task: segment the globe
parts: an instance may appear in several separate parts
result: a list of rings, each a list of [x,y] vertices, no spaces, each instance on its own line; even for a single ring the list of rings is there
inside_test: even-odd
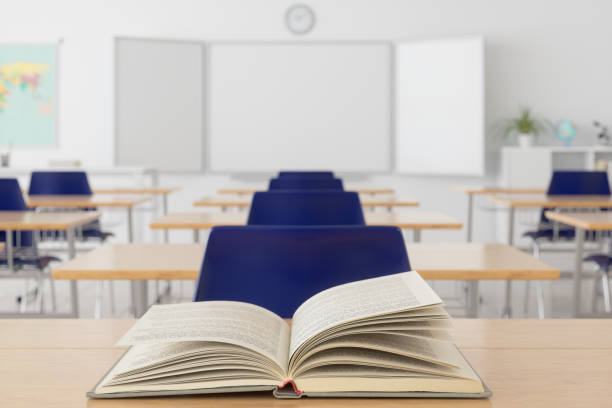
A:
[[[555,131],[557,138],[561,140],[565,146],[570,146],[571,141],[575,138],[576,134],[576,129],[574,125],[570,121],[566,120],[560,120],[556,126]]]

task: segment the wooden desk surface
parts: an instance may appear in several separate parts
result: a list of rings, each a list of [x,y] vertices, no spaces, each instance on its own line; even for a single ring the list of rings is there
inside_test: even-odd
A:
[[[489,200],[495,203],[516,208],[523,207],[521,208],[556,207],[578,207],[587,208],[612,207],[612,196],[583,195],[569,196],[537,194],[519,194],[515,195],[494,195],[488,196]]]
[[[21,331],[27,337],[37,334],[40,339],[52,339],[58,336],[72,337],[71,346],[66,348],[50,346],[0,348],[0,380],[3,404],[9,407],[81,408],[85,407],[183,407],[187,408],[218,407],[475,407],[511,408],[519,407],[609,407],[610,373],[612,354],[609,344],[589,343],[595,337],[609,337],[612,330],[612,321],[605,319],[592,321],[561,320],[551,321],[533,320],[473,321],[483,323],[475,326],[460,320],[455,321],[458,342],[464,354],[494,393],[490,400],[410,399],[326,399],[276,400],[269,393],[225,394],[206,396],[126,399],[120,400],[87,400],[85,394],[123,353],[123,349],[112,347],[117,338],[100,331],[99,335],[88,333],[93,323],[80,319],[71,321],[72,329],[61,323],[55,326],[45,322],[38,328],[39,320],[0,320],[0,332],[6,333],[23,323],[29,329]],[[117,332],[126,329],[132,321],[111,321],[97,320],[106,327],[117,325]],[[475,347],[461,345],[460,340],[464,336],[486,339]],[[583,342],[575,335],[583,329],[592,331],[584,333]],[[551,347],[539,347],[544,341],[550,341]],[[513,343],[509,344],[505,338],[513,334]]]
[[[180,187],[119,187],[115,188],[95,188],[92,190],[94,194],[134,194],[167,195],[181,189]]]
[[[205,248],[205,244],[106,244],[52,269],[52,274],[55,279],[92,279],[159,280],[163,279],[180,280],[194,280],[198,277]],[[561,270],[549,266],[514,248],[503,244],[419,244],[407,244],[408,253],[412,268],[417,271],[424,279],[435,280],[495,280],[558,279]]]
[[[560,270],[550,266],[511,246],[503,244],[454,243],[450,244],[436,244],[420,243],[418,244],[407,244],[408,254],[412,269],[418,271],[424,279],[494,280],[505,280],[558,279],[560,275]]]
[[[40,207],[78,208],[101,207],[131,207],[137,204],[150,200],[150,196],[138,195],[129,195],[121,194],[117,195],[95,194],[90,196],[84,195],[31,195],[26,197],[26,205],[31,208]]]
[[[509,188],[489,186],[454,186],[451,188],[455,191],[471,195],[494,194],[546,194],[546,188]]]
[[[395,190],[391,188],[377,187],[362,187],[352,186],[345,186],[345,191],[354,191],[360,194],[368,195],[385,194],[394,194]],[[263,191],[267,190],[267,186],[263,186],[259,188],[226,188],[218,189],[217,192],[219,194],[224,194],[245,195],[252,194],[257,191]]]
[[[121,280],[174,279],[193,280],[197,279],[205,248],[204,244],[135,244],[106,244],[81,255],[54,268],[51,273],[55,279],[114,279]]]
[[[199,207],[249,207],[251,202],[251,197],[220,197],[210,196],[208,197],[203,197],[193,203],[194,206]],[[375,197],[361,197],[361,203],[362,207],[414,207],[419,206],[419,202],[416,200],[391,196],[387,197]]]
[[[564,213],[551,211],[547,211],[545,214],[549,219],[576,227],[583,228],[587,230],[612,230],[612,212],[588,212],[582,213],[578,212]]]
[[[94,221],[100,217],[99,213],[94,211],[82,212],[72,212],[38,213],[30,211],[0,211],[0,230],[64,230],[72,227],[76,227]]]
[[[412,210],[395,213],[388,212],[374,213],[368,213],[364,214],[367,225],[376,225],[395,226],[405,229],[462,229],[462,223],[454,218],[443,213],[431,211]],[[160,217],[149,224],[152,229],[209,229],[213,227],[222,225],[237,226],[245,225],[248,217],[246,213],[172,213]]]

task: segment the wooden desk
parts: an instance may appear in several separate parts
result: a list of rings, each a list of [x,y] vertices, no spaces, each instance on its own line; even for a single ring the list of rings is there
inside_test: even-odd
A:
[[[39,213],[28,211],[0,211],[0,230],[6,231],[6,243],[7,263],[9,274],[0,276],[3,278],[14,278],[20,276],[13,273],[14,267],[12,233],[15,231],[66,231],[66,237],[68,245],[68,254],[70,259],[74,258],[76,252],[75,247],[75,229],[98,219],[100,214],[96,212],[73,212],[51,213]],[[76,282],[72,281],[70,289],[71,297],[71,312],[70,316],[78,317],[78,294]],[[4,317],[23,317],[23,313],[19,314],[10,313],[1,315]]]
[[[544,214],[551,220],[575,227],[576,246],[575,255],[574,289],[573,300],[574,316],[578,317],[582,314],[580,309],[581,289],[583,269],[583,259],[584,249],[585,231],[599,231],[612,230],[612,213],[608,212],[570,213],[565,213],[552,211],[548,211]]]
[[[420,241],[420,230],[425,229],[461,229],[462,225],[459,221],[443,213],[432,211],[411,210],[398,213],[368,213],[364,214],[366,225],[395,226],[401,229],[413,229],[415,242]],[[152,229],[187,229],[194,230],[194,239],[199,239],[198,230],[212,228],[216,226],[239,226],[246,225],[248,216],[243,213],[175,213],[160,217],[149,224]]]
[[[391,188],[371,187],[364,187],[349,186],[345,187],[345,191],[353,191],[365,195],[390,194],[394,194],[395,190]],[[221,194],[246,195],[250,195],[257,191],[267,191],[267,186],[263,186],[260,188],[226,188],[218,189],[216,193]]]
[[[566,208],[612,208],[612,196],[586,195],[567,195],[521,194],[515,195],[496,195],[488,196],[489,200],[497,204],[508,207],[508,229],[507,242],[510,246],[514,244],[514,224],[515,212],[517,208],[543,208],[547,207]],[[511,281],[506,282],[506,291],[511,293]],[[504,315],[509,315],[512,313],[511,309],[504,310]]]
[[[142,283],[145,288],[133,293],[133,302],[140,316],[148,306],[146,286],[147,280],[194,280],[198,278],[204,252],[204,245],[194,244],[106,244],[52,269],[52,274],[55,279],[84,279],[103,280],[108,279],[131,280]],[[514,248],[501,244],[409,244],[407,248],[412,269],[418,271],[424,279],[435,280],[470,280],[471,290],[469,313],[472,317],[478,313],[478,280],[500,279],[504,280],[547,279],[557,279],[561,271],[534,259]]]
[[[230,197],[216,197],[203,197],[193,203],[194,206],[199,207],[219,207],[223,210],[230,207],[247,208],[250,206],[251,201],[251,197],[238,197],[234,198]],[[394,207],[414,207],[419,206],[419,202],[415,200],[395,197],[391,196],[382,198],[377,197],[360,199],[362,207],[386,207],[390,210]]]
[[[111,332],[117,334],[131,325],[133,320],[99,320],[94,322],[80,319],[60,323],[55,326],[36,320],[0,321],[0,332],[4,333],[24,327],[7,345],[0,344],[0,382],[3,392],[2,398],[7,407],[39,407],[43,405],[49,408],[101,407],[105,408],[170,407],[200,408],[205,407],[377,407],[501,407],[604,407],[609,405],[610,369],[612,362],[612,347],[600,339],[609,339],[612,329],[612,320],[577,321],[573,320],[515,320],[454,320],[456,341],[464,354],[494,393],[489,400],[410,399],[328,399],[276,400],[268,393],[228,394],[186,397],[143,398],[115,400],[87,400],[85,393],[92,388],[125,350],[113,346],[118,337],[107,334]],[[93,334],[87,330],[95,324],[102,324],[106,329]],[[60,347],[54,338],[66,338],[69,346]],[[41,341],[32,348],[31,336]],[[590,329],[585,334],[576,328]],[[18,344],[21,337],[24,343],[23,348]]]
[[[466,232],[467,238],[467,242],[471,242],[473,235],[473,222],[474,214],[473,207],[474,195],[508,194],[543,194],[547,191],[545,189],[529,188],[507,188],[487,186],[452,186],[453,190],[467,195],[468,202],[467,205]]]
[[[149,200],[150,196],[136,195],[131,196],[123,194],[115,195],[99,194],[89,195],[31,195],[26,197],[26,205],[30,208],[48,207],[57,208],[83,208],[106,207],[114,207],[125,208],[127,212],[128,238],[129,243],[133,241],[133,206]]]
[[[149,308],[148,293],[148,280],[197,279],[204,254],[204,246],[196,244],[105,244],[53,269],[52,273],[53,279],[86,280],[132,280],[132,305],[136,317],[140,317]]]
[[[473,243],[455,244],[408,244],[407,249],[412,269],[418,271],[424,279],[468,280],[470,289],[467,311],[469,317],[478,317],[479,280],[551,280],[558,279],[560,275],[560,270],[552,267],[511,246],[500,244],[477,244]],[[506,291],[505,298],[505,307],[509,308],[511,301],[511,292]]]

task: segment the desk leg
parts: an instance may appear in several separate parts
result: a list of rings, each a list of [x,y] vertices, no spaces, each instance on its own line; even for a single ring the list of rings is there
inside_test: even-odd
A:
[[[512,296],[512,281],[508,279],[505,283],[505,304],[502,313],[502,317],[511,318],[512,314],[511,300]],[[514,238],[514,221],[515,211],[514,207],[509,207],[508,222],[508,232],[507,241],[508,245],[513,246]]]
[[[132,243],[134,239],[133,238],[133,210],[132,206],[128,206],[130,207],[127,207],[127,224],[128,242]]]
[[[7,263],[8,269],[10,273],[14,272],[13,243],[13,235],[12,237],[13,231],[11,230],[7,230],[5,231],[6,237],[6,243]]]
[[[167,194],[163,194],[162,197],[163,211],[163,215],[167,215],[168,211],[168,198]],[[164,237],[164,243],[168,243],[169,241],[169,229],[164,229],[163,233]]]
[[[469,294],[468,313],[468,317],[473,318],[478,318],[479,296],[479,280],[471,280],[469,283]]]
[[[468,200],[467,219],[466,226],[467,238],[467,242],[472,242],[472,237],[473,231],[472,233],[473,223],[473,196],[472,194],[468,194]]]
[[[198,243],[200,239],[199,240],[200,236],[199,231],[198,229],[194,229],[193,232],[193,241],[194,243]]]
[[[77,280],[70,280],[71,306],[71,315],[76,318],[80,317],[79,316],[79,308]],[[75,240],[75,228],[68,228],[66,232],[66,236],[68,245],[68,255],[69,259],[73,259],[76,255]]]
[[[132,299],[133,305],[132,305],[134,317],[139,318],[147,311],[148,305],[148,280],[133,280],[131,283]]]
[[[421,230],[419,229],[413,229],[413,242],[417,243],[420,242],[421,242]]]
[[[581,290],[583,257],[584,247],[585,230],[583,228],[575,227],[576,243],[576,256],[575,261],[574,284],[574,298],[573,311],[574,317],[578,317],[580,313]]]

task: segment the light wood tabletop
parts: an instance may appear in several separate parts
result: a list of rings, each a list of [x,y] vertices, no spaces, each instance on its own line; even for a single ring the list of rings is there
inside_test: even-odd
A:
[[[395,226],[405,229],[462,229],[462,223],[452,217],[440,212],[415,210],[395,212],[368,213],[364,214],[367,225],[374,225]],[[237,226],[246,225],[247,219],[247,214],[241,213],[170,213],[157,219],[150,223],[151,229],[209,229],[216,226]]]
[[[81,319],[55,325],[37,320],[0,321],[0,332],[5,333],[14,330],[20,333],[10,341],[15,343],[21,336],[26,346],[0,347],[0,380],[3,404],[9,407],[79,408],[84,407],[184,407],[188,408],[215,407],[364,407],[496,407],[605,407],[609,405],[610,371],[612,364],[612,352],[609,344],[604,344],[596,338],[609,338],[612,327],[611,320],[582,321],[568,320],[543,321],[507,320],[455,321],[457,342],[463,353],[493,392],[489,400],[415,399],[336,399],[276,400],[269,392],[185,397],[145,398],[113,400],[87,400],[85,395],[121,355],[125,350],[113,347],[118,333],[128,328],[132,322],[119,320],[97,321],[106,330],[87,331],[95,326],[92,322]],[[71,346],[58,348],[54,338],[65,339]],[[32,336],[41,339],[41,343],[32,348]],[[478,339],[470,345],[461,339]],[[546,340],[551,344],[544,348]]]
[[[489,186],[453,186],[452,189],[458,192],[473,195],[496,194],[546,194],[546,188],[512,188]]]
[[[560,212],[548,211],[544,214],[551,220],[560,222],[571,226],[583,228],[587,230],[612,230],[612,212]]]
[[[0,211],[0,230],[65,230],[69,228],[80,226],[96,220],[100,217],[99,213],[94,211],[84,212],[39,213],[30,211]]]
[[[360,194],[368,195],[387,194],[394,194],[395,190],[391,188],[377,187],[364,187],[352,186],[345,186],[345,191],[352,191],[356,192]],[[217,194],[249,195],[257,191],[266,191],[268,186],[263,186],[260,188],[222,188],[217,190]]]
[[[193,280],[197,278],[204,253],[204,245],[196,244],[106,244],[79,256],[52,269],[52,276],[56,279],[91,279],[98,280],[102,279],[117,280],[146,280],[155,279],[159,280],[172,279]]]
[[[31,208],[42,207],[77,208],[104,207],[132,207],[137,204],[150,200],[150,197],[145,195],[131,195],[121,194],[117,195],[101,194],[95,194],[93,195],[31,195],[26,197],[26,205]]]
[[[251,201],[251,197],[236,197],[210,196],[208,197],[203,197],[195,201],[193,205],[197,207],[240,207],[245,208],[250,206]],[[375,197],[360,198],[362,207],[414,207],[419,206],[419,202],[416,200],[405,198],[400,198],[392,196],[386,197]]]
[[[495,203],[515,208],[560,207],[581,207],[585,208],[612,207],[612,196],[590,195],[556,195],[534,194],[515,194],[511,195],[492,195],[488,196],[489,200]]]
[[[198,278],[204,252],[205,244],[106,244],[52,269],[52,274],[55,279],[90,279],[159,280],[163,279],[180,280],[194,280]],[[549,266],[514,248],[501,244],[419,244],[407,244],[408,253],[412,269],[416,270],[424,279],[435,280],[493,280],[558,279],[561,270]]]
[[[94,194],[138,194],[161,195],[166,195],[181,189],[180,187],[116,187],[114,188],[95,188],[92,190]]]
[[[558,279],[560,275],[560,270],[550,266],[513,247],[503,244],[454,243],[450,244],[420,244],[407,244],[408,254],[412,269],[417,271],[425,279],[474,280],[547,280]]]

